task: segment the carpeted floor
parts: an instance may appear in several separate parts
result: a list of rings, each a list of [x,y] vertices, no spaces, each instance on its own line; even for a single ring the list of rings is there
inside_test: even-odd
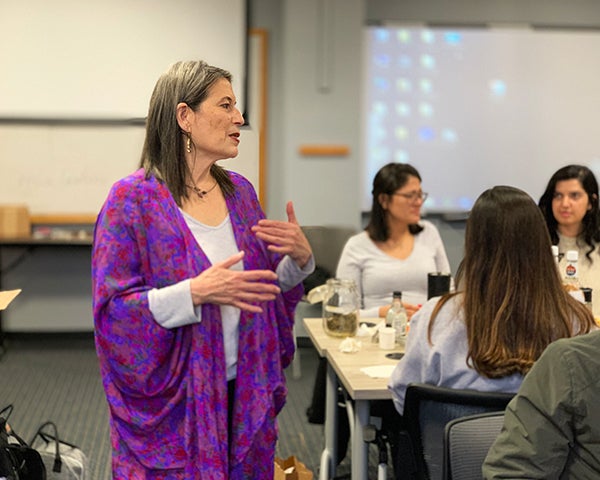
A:
[[[6,342],[6,351],[0,362],[0,377],[4,386],[0,395],[0,408],[11,403],[14,409],[9,421],[16,433],[29,442],[43,422],[51,420],[56,424],[61,438],[80,447],[88,457],[91,480],[110,479],[110,450],[107,406],[104,395],[91,334],[65,334],[29,335],[9,336]]]
[[[13,404],[14,410],[10,418],[11,426],[28,442],[43,422],[51,420],[57,424],[60,436],[65,440],[78,445],[88,456],[91,480],[110,480],[110,450],[107,406],[102,388],[93,341],[91,334],[63,334],[33,335],[10,335],[6,342],[7,349],[0,361],[0,377],[3,381],[3,388],[0,394],[0,408],[8,404]],[[299,378],[293,378],[292,371],[288,368],[288,401],[279,416],[280,431],[277,455],[284,458],[294,454],[318,477],[319,460],[324,441],[323,426],[308,423],[305,412],[311,401],[318,356],[315,349],[303,341],[296,354],[300,355],[301,374]],[[337,469],[338,478],[349,478],[349,454]],[[376,478],[375,464],[371,469],[370,478]],[[372,448],[371,465],[375,462]]]

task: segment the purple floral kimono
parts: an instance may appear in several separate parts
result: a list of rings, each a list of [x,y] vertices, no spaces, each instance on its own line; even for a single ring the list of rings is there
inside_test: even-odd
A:
[[[163,287],[196,276],[211,265],[190,231],[169,190],[155,178],[145,179],[142,169],[114,184],[98,218],[95,231],[92,265],[96,346],[110,412],[114,479],[272,479],[277,430],[276,416],[284,404],[287,391],[283,371],[293,357],[293,311],[302,294],[301,285],[262,305],[263,314],[241,312],[236,387],[231,439],[228,445],[227,414],[227,383],[220,309],[218,305],[204,303],[200,323],[167,330],[155,322],[149,310],[147,292],[153,287]],[[236,193],[226,200],[238,248],[245,251],[244,269],[275,269],[282,256],[271,253],[250,229],[264,215],[251,184],[240,175],[230,172]]]

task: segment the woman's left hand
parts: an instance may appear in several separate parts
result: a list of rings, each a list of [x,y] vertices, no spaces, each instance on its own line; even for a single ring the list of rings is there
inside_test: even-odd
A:
[[[312,255],[312,249],[307,239],[301,229],[296,218],[294,210],[293,204],[291,201],[286,204],[286,210],[288,218],[288,222],[263,219],[259,220],[258,224],[251,228],[258,238],[268,243],[268,250],[290,256],[297,264],[301,269],[307,264]]]

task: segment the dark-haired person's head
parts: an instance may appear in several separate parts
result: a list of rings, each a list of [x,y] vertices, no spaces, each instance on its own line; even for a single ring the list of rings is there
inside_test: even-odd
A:
[[[591,260],[590,254],[594,248],[594,244],[600,241],[600,213],[598,201],[598,183],[593,173],[588,167],[581,165],[568,165],[557,170],[550,179],[546,188],[539,201],[539,207],[544,215],[553,245],[559,242],[558,233],[570,237],[581,237],[590,248],[586,255]]]
[[[369,222],[366,228],[371,240],[385,242],[389,237],[389,228],[390,222],[401,222],[406,223],[411,233],[416,235],[423,229],[418,223],[420,219],[422,205],[427,195],[421,188],[421,177],[417,169],[408,164],[398,163],[388,163],[379,170],[373,179],[372,196],[372,204]]]
[[[512,282],[511,277],[531,274],[540,275],[557,275],[551,254],[550,240],[543,216],[532,198],[522,190],[508,186],[496,186],[483,192],[476,201],[468,217],[465,233],[465,248],[463,266],[467,288],[486,283],[493,277],[501,281]]]

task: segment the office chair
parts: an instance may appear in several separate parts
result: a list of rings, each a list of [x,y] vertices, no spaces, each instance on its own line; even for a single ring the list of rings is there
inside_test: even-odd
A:
[[[472,390],[464,390],[448,388],[424,384],[409,384],[407,388],[403,415],[413,452],[416,471],[416,478],[420,480],[442,480],[443,466],[443,452],[444,430],[447,423],[457,418],[475,414],[496,411],[502,411],[515,394],[502,392],[484,392]]]
[[[504,422],[504,411],[500,411],[466,416],[451,421],[445,426],[443,476],[443,480],[482,480],[482,466],[488,452],[501,430]]]

